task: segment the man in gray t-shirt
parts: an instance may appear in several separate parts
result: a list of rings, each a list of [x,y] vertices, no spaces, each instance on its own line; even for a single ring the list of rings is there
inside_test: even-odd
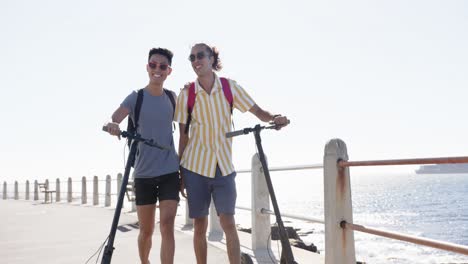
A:
[[[152,243],[152,236],[154,227],[156,203],[159,199],[161,242],[161,263],[173,263],[175,246],[174,235],[174,224],[179,198],[180,183],[179,178],[179,160],[174,146],[172,121],[174,113],[174,106],[172,102],[177,102],[175,92],[166,92],[163,86],[165,80],[171,73],[172,52],[162,48],[154,48],[149,51],[147,69],[149,80],[148,85],[142,89],[143,97],[138,120],[135,120],[135,109],[138,93],[134,91],[128,95],[117,110],[112,114],[112,121],[106,124],[107,130],[111,135],[120,136],[121,131],[119,125],[125,117],[129,116],[137,126],[136,132],[146,139],[152,139],[160,145],[167,148],[161,149],[142,144],[138,145],[134,171],[137,212],[139,223],[138,246],[141,263],[145,264],[150,263],[148,259]]]

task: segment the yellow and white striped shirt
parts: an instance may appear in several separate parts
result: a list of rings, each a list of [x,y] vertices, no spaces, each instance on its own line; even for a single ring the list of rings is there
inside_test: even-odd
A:
[[[226,133],[231,131],[231,116],[229,103],[224,95],[219,77],[215,75],[215,82],[210,95],[202,88],[197,79],[195,86],[196,99],[192,113],[192,119],[190,125],[189,140],[180,160],[181,166],[198,174],[212,178],[214,178],[217,164],[220,168],[223,177],[235,171],[232,162],[232,139],[224,137]],[[250,109],[255,103],[242,87],[232,80],[228,79],[233,97],[233,107],[244,113]],[[188,89],[183,89],[178,97],[174,119],[178,123],[186,124],[188,113],[187,107],[188,93]]]

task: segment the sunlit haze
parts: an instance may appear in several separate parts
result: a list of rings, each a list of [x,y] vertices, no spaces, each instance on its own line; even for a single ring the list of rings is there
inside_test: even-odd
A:
[[[218,75],[236,79],[263,109],[289,116],[291,125],[280,132],[266,131],[261,134],[270,165],[278,166],[322,163],[324,146],[331,138],[341,138],[346,142],[350,160],[459,156],[467,156],[468,40],[468,2],[464,1],[235,1],[109,1],[7,0],[0,3],[0,26],[2,38],[0,43],[1,135],[1,181],[114,175],[123,170],[124,142],[101,131],[101,127],[130,92],[145,86],[149,80],[145,69],[149,48],[164,47],[174,51],[173,72],[166,82],[166,87],[178,93],[183,84],[196,78],[187,58],[192,44],[204,42],[218,47],[224,68]],[[255,148],[253,135],[236,138],[234,142],[234,164],[239,169],[248,168]],[[236,130],[260,123],[252,114],[234,111],[234,122]],[[399,170],[413,171],[414,167],[403,167]],[[174,134],[177,145],[179,129]]]

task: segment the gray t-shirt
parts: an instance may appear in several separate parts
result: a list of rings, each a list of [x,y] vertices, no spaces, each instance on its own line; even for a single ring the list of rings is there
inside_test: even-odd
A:
[[[169,150],[161,149],[143,144],[138,144],[138,149],[135,163],[134,178],[146,178],[159,176],[178,171],[179,167],[179,160],[174,146],[173,133],[173,105],[165,92],[160,96],[154,96],[144,89],[142,102],[138,124],[137,132],[145,139],[152,139],[160,145],[171,148]],[[134,113],[137,96],[137,91],[134,91],[126,97],[120,106],[129,109],[130,113],[130,118],[134,119]]]

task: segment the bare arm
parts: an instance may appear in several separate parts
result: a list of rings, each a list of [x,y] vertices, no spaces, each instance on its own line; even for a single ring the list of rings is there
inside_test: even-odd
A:
[[[120,135],[121,131],[119,125],[122,121],[124,119],[128,116],[129,112],[127,108],[120,106],[113,114],[111,118],[111,122],[108,122],[105,126],[107,127],[107,131],[112,135],[118,136],[120,140]]]
[[[179,135],[180,133],[179,142],[179,146],[178,150],[179,158],[181,159],[189,139],[189,138],[188,134],[185,134],[185,124],[180,123],[179,126]],[[182,171],[180,171],[180,191],[183,197],[187,198],[185,191],[184,177]]]
[[[179,134],[180,134],[179,138],[179,142],[178,153],[180,158],[182,157],[183,153],[188,142],[189,138],[188,134],[185,134],[185,124],[180,123],[179,126]]]
[[[278,115],[280,114],[274,115],[267,111],[262,109],[256,103],[249,111],[262,121],[265,122],[271,122],[277,125],[277,129],[281,129],[282,127],[287,126],[289,121],[286,116]]]

